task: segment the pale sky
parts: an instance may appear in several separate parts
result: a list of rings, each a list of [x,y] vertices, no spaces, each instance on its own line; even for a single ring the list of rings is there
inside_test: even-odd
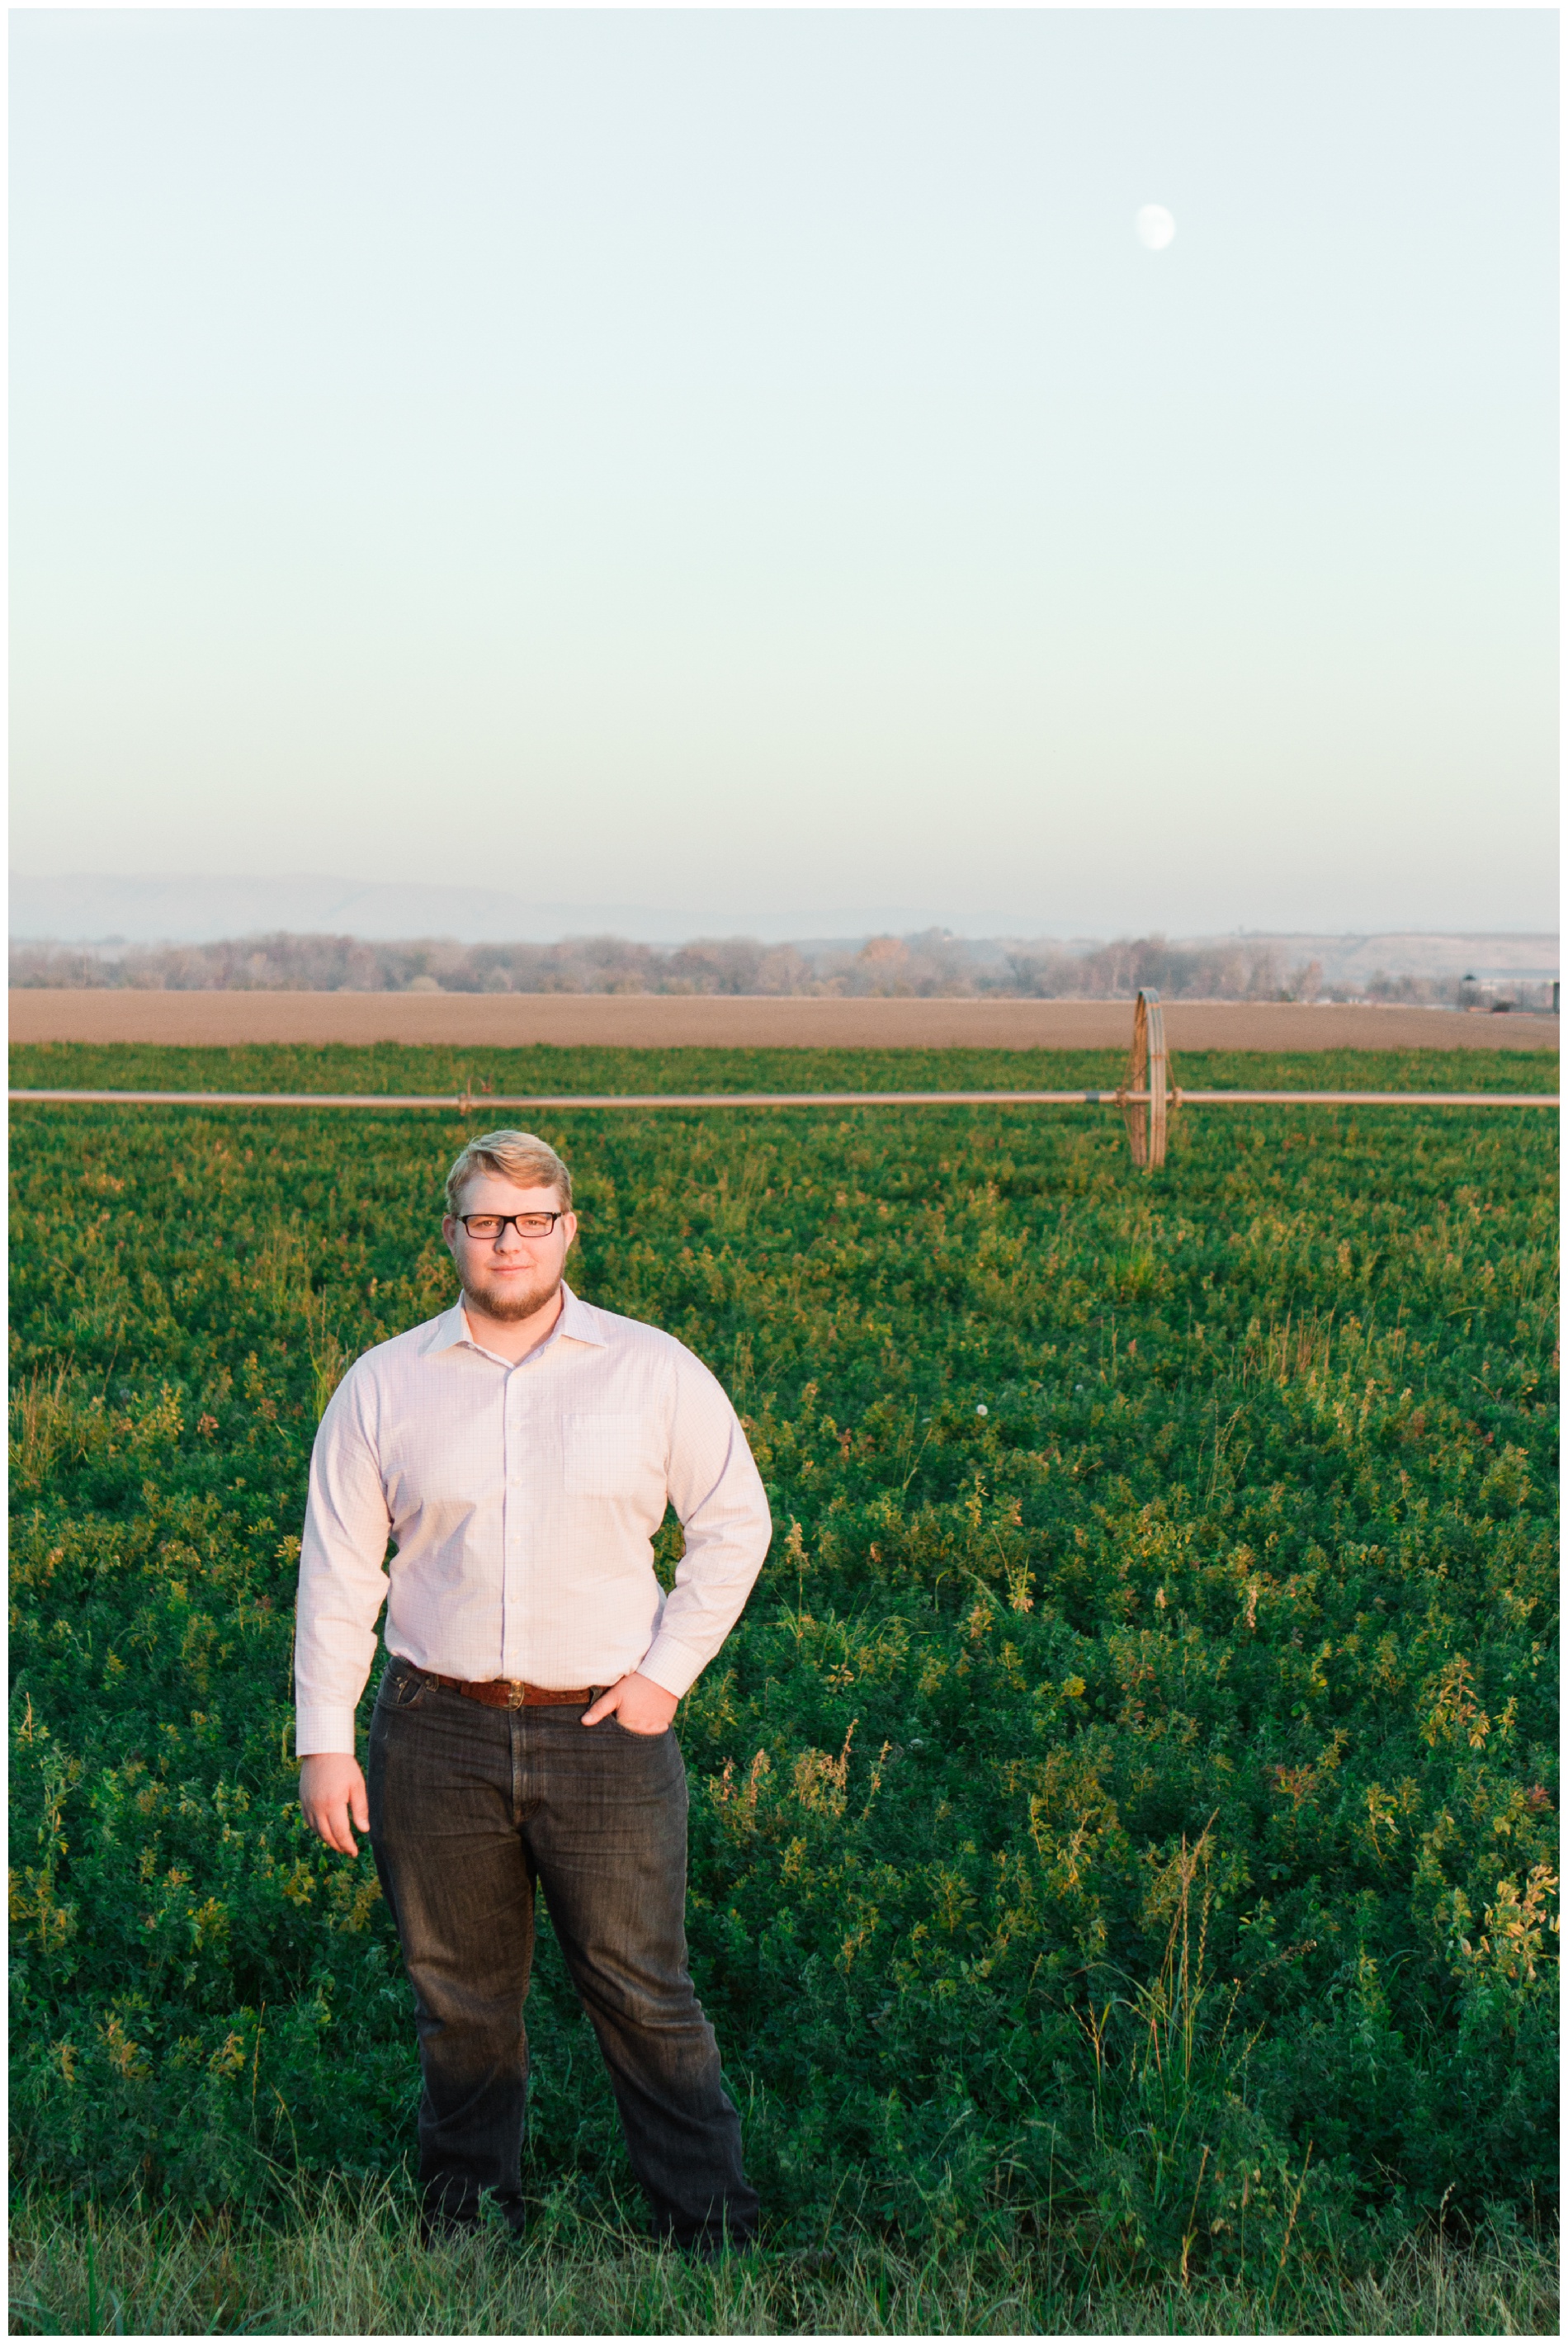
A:
[[[1552,12],[21,12],[11,25],[13,856],[25,873],[327,874],[488,884],[547,903],[652,904],[711,931],[747,911],[812,917],[868,902],[1030,932],[1553,925],[1556,902],[1557,23]],[[1150,204],[1176,222],[1160,250],[1134,229]]]

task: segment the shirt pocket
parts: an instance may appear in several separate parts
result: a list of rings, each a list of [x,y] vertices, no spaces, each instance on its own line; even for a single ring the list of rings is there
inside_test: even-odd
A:
[[[645,1416],[633,1412],[598,1412],[570,1415],[563,1424],[563,1488],[572,1497],[639,1500],[663,1508],[664,1462],[657,1451],[655,1430]]]

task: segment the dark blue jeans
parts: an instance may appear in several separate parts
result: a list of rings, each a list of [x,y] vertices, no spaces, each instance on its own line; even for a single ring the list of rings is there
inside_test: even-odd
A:
[[[427,2216],[441,2224],[476,2221],[484,2190],[514,2225],[521,2220],[520,2170],[529,2071],[523,2014],[533,1952],[535,1880],[610,2073],[632,2163],[662,2233],[684,2245],[742,2240],[754,2234],[759,2203],[744,2176],[738,2114],[723,2086],[717,2045],[689,1980],[684,1927],[687,1789],[676,1735],[635,1735],[611,1718],[585,1730],[580,1706],[495,1710],[434,1683],[393,1657],[379,1685],[369,1735],[369,1788],[372,1849],[414,1993],[423,2086],[419,2118],[420,2176]]]

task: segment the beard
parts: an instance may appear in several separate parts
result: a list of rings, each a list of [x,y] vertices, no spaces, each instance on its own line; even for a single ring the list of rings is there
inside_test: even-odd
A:
[[[481,1278],[471,1273],[460,1278],[465,1298],[479,1310],[495,1321],[503,1323],[525,1320],[547,1305],[559,1290],[562,1280],[561,1268],[540,1272],[536,1278],[523,1283],[512,1278],[492,1287]]]

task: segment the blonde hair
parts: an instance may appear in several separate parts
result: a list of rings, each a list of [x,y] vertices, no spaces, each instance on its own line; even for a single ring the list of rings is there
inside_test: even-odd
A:
[[[567,1167],[549,1144],[534,1136],[516,1130],[505,1129],[473,1137],[456,1158],[446,1177],[445,1191],[448,1213],[457,1215],[465,1184],[476,1174],[490,1173],[502,1177],[521,1187],[553,1187],[564,1210],[572,1208],[572,1178]]]

